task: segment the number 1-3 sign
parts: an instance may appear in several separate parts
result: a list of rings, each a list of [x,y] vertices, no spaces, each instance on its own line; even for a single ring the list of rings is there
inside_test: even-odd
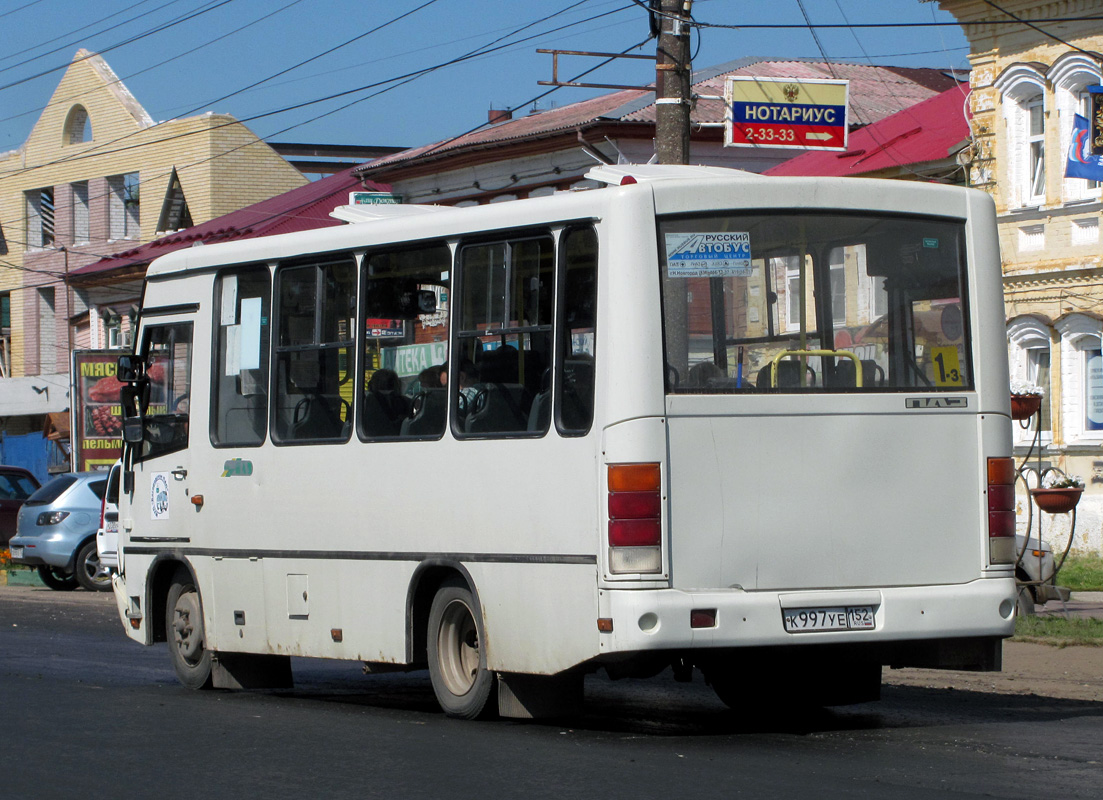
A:
[[[959,386],[963,385],[958,352],[958,348],[954,346],[931,347],[935,383],[939,386]]]
[[[728,76],[725,86],[726,115],[725,126],[725,146],[764,147],[827,150],[845,150],[847,146],[848,81]]]

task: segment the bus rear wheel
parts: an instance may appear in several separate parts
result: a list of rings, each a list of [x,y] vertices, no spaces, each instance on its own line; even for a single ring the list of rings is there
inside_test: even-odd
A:
[[[496,705],[490,701],[494,683],[494,675],[486,669],[485,639],[482,623],[475,611],[476,606],[471,591],[458,579],[447,582],[438,590],[431,607],[428,624],[427,651],[431,681],[437,700],[445,714],[453,718],[473,719],[491,717],[496,710]]]
[[[173,667],[178,679],[184,686],[194,689],[207,689],[213,686],[211,654],[206,648],[201,600],[193,579],[187,571],[181,569],[175,575],[167,596],[166,609],[166,637]]]

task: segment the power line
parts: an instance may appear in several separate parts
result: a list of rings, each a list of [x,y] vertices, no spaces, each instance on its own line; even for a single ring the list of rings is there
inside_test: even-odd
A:
[[[233,120],[214,126],[214,129],[249,122],[257,119],[273,116],[353,94],[381,87],[388,87],[381,91],[357,100],[308,120],[297,123],[273,134],[274,136],[329,115],[376,96],[405,83],[444,68],[543,36],[593,21],[626,10],[630,6],[625,6],[617,9],[564,25],[545,32],[537,33],[516,42],[498,46],[486,45],[463,55],[435,65],[381,81],[279,109],[239,120]],[[12,173],[7,178],[61,163],[69,163],[81,160],[161,143],[202,133],[207,131],[193,131],[164,137],[150,142],[145,142],[96,153],[88,151],[81,155],[67,157],[43,164],[31,166]],[[561,13],[561,11],[532,23],[528,23],[506,36],[500,37],[494,42],[499,42]],[[178,168],[185,169],[227,155],[237,149],[255,143],[250,142],[225,152]],[[111,145],[142,131],[125,135],[104,145]],[[158,180],[171,173],[166,172],[150,180]],[[544,92],[535,99],[540,99],[552,92]],[[562,10],[565,11],[580,4],[575,3]],[[591,73],[596,67],[582,74]],[[17,220],[7,224],[18,224]]]
[[[236,1],[237,0],[220,0],[209,4],[205,7],[143,32],[99,50],[100,54],[111,51],[164,31],[191,20]],[[62,65],[55,66],[18,80],[0,86],[0,90],[8,89],[67,68],[72,64],[93,56],[87,56]]]
[[[961,27],[963,23],[956,21],[851,23],[817,23],[813,25],[806,23],[756,23],[724,24],[695,21],[691,23],[694,27],[739,30],[782,30],[815,28],[820,30],[833,29],[923,28],[944,27]],[[1077,16],[1071,17],[1047,18],[1036,21],[1040,23],[1088,22],[1103,22],[1103,16]],[[964,23],[966,25],[975,25],[1030,24],[1016,19],[1000,20],[996,19]]]
[[[1090,52],[1068,42],[1055,35],[1048,32],[1037,26],[1039,25],[1023,19],[1001,7],[991,0],[983,0],[987,5],[1006,15],[1016,22],[1025,25],[1043,35],[1074,50],[1090,57],[1094,60],[1100,61],[1099,54]],[[1044,19],[1037,22],[1045,22],[1072,21],[1070,20],[1062,20]]]
[[[73,34],[82,33],[93,26],[146,4],[152,0],[141,0],[130,7],[122,9],[85,25],[58,35],[53,38],[42,41],[18,51],[10,52],[0,58],[0,62],[10,60],[16,57],[53,43]],[[134,16],[120,23],[88,35],[94,37],[121,27],[131,22],[180,2],[180,0],[169,0],[153,10]],[[32,62],[71,46],[71,42],[57,48],[0,69],[0,74]]]
[[[138,70],[109,83],[108,86],[121,83],[139,75],[149,72],[221,41],[279,14],[305,0],[291,0],[293,1],[233,30],[204,42],[196,47],[187,50],[143,69]],[[0,118],[1,123],[44,111],[46,107],[42,106],[6,117]],[[64,99],[66,103],[102,90],[103,86],[93,88]]]

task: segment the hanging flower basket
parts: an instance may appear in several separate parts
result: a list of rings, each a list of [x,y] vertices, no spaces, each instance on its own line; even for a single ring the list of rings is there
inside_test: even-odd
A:
[[[1035,394],[1011,394],[1011,418],[1014,420],[1022,420],[1029,419],[1038,412],[1041,406],[1042,396]]]
[[[1084,490],[1079,487],[1064,487],[1062,488],[1042,488],[1029,490],[1036,504],[1042,511],[1053,514],[1066,513],[1072,510],[1078,503]]]

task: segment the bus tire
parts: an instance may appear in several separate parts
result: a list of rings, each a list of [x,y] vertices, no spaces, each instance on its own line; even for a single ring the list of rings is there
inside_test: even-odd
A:
[[[435,595],[429,614],[427,637],[427,653],[431,682],[439,704],[447,716],[462,719],[490,718],[496,710],[496,703],[490,703],[496,677],[486,668],[485,635],[472,594],[464,582],[453,578],[443,584]]]
[[[78,584],[77,578],[75,574],[68,572],[61,568],[48,565],[39,565],[37,569],[40,580],[49,588],[56,591],[71,591],[77,588]]]
[[[181,568],[175,575],[167,595],[166,608],[166,638],[173,667],[179,681],[185,686],[192,689],[207,689],[213,686],[211,652],[205,647],[205,631],[200,597],[191,574]]]

